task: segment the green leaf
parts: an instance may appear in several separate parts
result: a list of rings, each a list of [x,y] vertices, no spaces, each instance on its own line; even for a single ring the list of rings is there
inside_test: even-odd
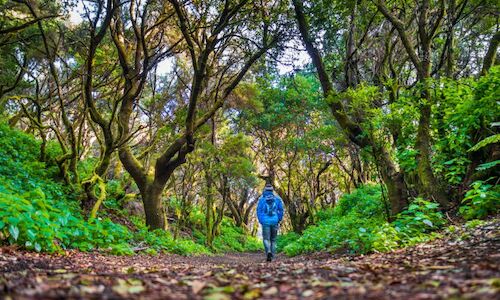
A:
[[[34,246],[36,251],[39,252],[40,252],[42,248],[41,247],[41,246],[37,241]]]
[[[496,134],[488,137],[482,140],[468,150],[468,152],[473,152],[478,150],[483,147],[487,146],[487,145],[500,142],[500,134]]]
[[[9,231],[11,235],[14,239],[14,240],[18,241],[17,240],[19,236],[19,231],[18,227],[14,225],[10,225],[9,227]]]
[[[30,240],[34,240],[36,236],[36,234],[30,229],[27,230],[28,239]]]
[[[489,169],[496,166],[496,165],[500,164],[500,160],[496,160],[491,162],[480,164],[476,169],[477,171],[481,171]]]
[[[431,227],[433,227],[433,223],[429,220],[425,219],[424,218],[423,223]]]
[[[449,160],[443,163],[445,165],[450,165],[454,163],[455,161],[455,159],[450,159],[452,160]]]
[[[12,225],[16,225],[20,222],[19,218],[13,217],[8,217],[7,219],[8,223]]]

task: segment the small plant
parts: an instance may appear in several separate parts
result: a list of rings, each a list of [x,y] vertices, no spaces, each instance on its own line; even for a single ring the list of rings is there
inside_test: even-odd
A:
[[[494,186],[486,182],[488,181],[476,181],[471,184],[471,189],[466,193],[459,211],[464,218],[469,220],[477,218],[484,218],[491,214],[498,213],[500,209],[500,191],[498,186]]]
[[[445,221],[441,212],[438,211],[439,204],[427,201],[421,198],[417,198],[409,205],[408,209],[399,214],[396,221],[394,223],[396,230],[403,232],[409,235],[417,235],[421,233],[426,233],[434,231],[444,225]]]
[[[476,219],[469,221],[465,224],[465,227],[468,229],[472,229],[482,225],[485,224],[485,221],[480,220]]]

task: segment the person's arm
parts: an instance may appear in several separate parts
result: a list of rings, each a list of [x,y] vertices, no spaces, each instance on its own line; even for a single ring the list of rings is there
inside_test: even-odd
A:
[[[284,211],[283,202],[282,200],[278,195],[277,199],[278,199],[277,203],[278,205],[277,209],[279,221],[280,223],[282,220],[284,215]]]
[[[259,197],[258,201],[257,210],[257,216],[259,223],[263,224],[262,223],[263,215],[264,213],[263,208],[264,210],[263,204],[262,197]]]

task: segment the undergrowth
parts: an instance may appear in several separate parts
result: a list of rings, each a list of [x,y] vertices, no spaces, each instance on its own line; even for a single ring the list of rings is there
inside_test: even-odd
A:
[[[197,238],[173,238],[170,232],[160,230],[148,231],[142,220],[128,216],[133,222],[137,230],[133,231],[123,225],[117,224],[106,217],[86,220],[79,207],[76,195],[58,179],[58,169],[52,162],[57,152],[57,145],[49,145],[47,164],[39,161],[40,143],[30,135],[10,128],[4,124],[0,124],[0,244],[16,244],[26,249],[41,252],[60,253],[67,249],[77,249],[81,251],[97,250],[120,255],[130,255],[139,250],[152,255],[162,252],[189,255],[208,254],[215,252],[256,250],[259,244],[255,238],[249,238],[229,220],[224,220],[219,236],[215,239],[213,249],[209,249],[203,245],[204,240]],[[118,206],[115,199],[107,199],[104,204],[116,210]],[[112,181],[107,184],[110,188],[110,195],[116,194],[112,188],[119,189],[116,182]],[[80,168],[84,174],[89,167],[85,163]]]
[[[415,199],[408,209],[401,213],[394,222],[390,223],[386,221],[385,205],[381,196],[380,186],[372,185],[366,185],[351,193],[343,196],[335,208],[318,213],[319,222],[315,225],[309,227],[300,235],[293,233],[279,237],[278,250],[283,251],[286,255],[293,256],[300,254],[325,250],[329,251],[353,253],[366,253],[376,251],[386,251],[400,247],[407,246],[432,239],[437,236],[435,230],[442,227],[445,223],[443,216],[438,210],[438,205],[419,198]]]

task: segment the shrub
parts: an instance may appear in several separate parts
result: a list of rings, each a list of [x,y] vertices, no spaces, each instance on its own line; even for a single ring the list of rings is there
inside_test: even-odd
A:
[[[192,240],[188,239],[174,239],[169,231],[160,230],[148,231],[144,226],[134,235],[133,240],[136,243],[143,243],[147,244],[150,248],[148,249],[153,249],[158,252],[173,253],[183,255],[188,255],[209,254],[210,252],[207,248],[202,245],[196,243]]]
[[[83,251],[87,251],[97,248],[108,249],[112,252],[116,249],[124,254],[130,254],[131,250],[125,246],[131,235],[127,228],[112,222],[108,219],[85,221],[82,216],[61,204],[56,208],[39,187],[32,191],[21,194],[0,192],[0,228],[3,240],[7,240],[11,244],[20,244],[30,250],[54,252],[70,248],[75,248]]]
[[[376,251],[383,252],[402,247],[413,245],[433,239],[439,235],[434,232],[442,228],[446,223],[442,213],[438,211],[439,205],[420,198],[415,198],[408,208],[408,209],[399,214],[393,223],[387,223],[374,231],[371,240],[371,250]]]
[[[244,229],[235,225],[232,219],[224,217],[221,223],[219,233],[218,235],[213,238],[212,250],[217,253],[232,252],[252,252],[259,251],[262,247],[261,241],[254,237],[247,234]],[[197,238],[197,242],[204,245],[206,241],[204,231],[200,230],[195,230],[193,234]]]
[[[276,249],[278,252],[282,252],[284,247],[294,242],[301,236],[294,232],[289,232],[287,233],[278,235],[277,240],[277,244]]]
[[[317,251],[341,251],[351,253],[366,253],[374,251],[388,251],[399,247],[411,245],[431,239],[438,236],[432,232],[442,227],[445,223],[443,216],[438,210],[438,205],[419,198],[415,199],[407,209],[398,215],[394,223],[388,223],[385,219],[385,210],[379,186],[368,185],[360,188],[349,194],[342,197],[336,207],[332,210],[324,211],[318,214],[319,224],[307,228],[301,236],[294,234],[286,235],[279,240],[279,249],[290,256]]]
[[[471,189],[466,193],[464,198],[462,201],[462,205],[459,210],[460,214],[466,219],[484,218],[491,214],[498,213],[500,209],[500,189],[497,185],[493,186],[485,181],[476,181],[471,184]]]
[[[384,222],[384,207],[381,196],[380,186],[372,185],[366,185],[354,191],[353,193],[344,195],[339,201],[338,205],[332,210],[323,211],[318,214],[318,225],[309,226],[300,237],[292,235],[280,241],[280,248],[286,254],[292,256],[304,253],[324,250],[337,251],[341,249],[352,253],[356,252],[363,253],[368,251],[367,246],[367,238],[372,230]],[[286,246],[284,242],[289,242]]]
[[[385,211],[382,199],[381,190],[379,185],[366,185],[353,191],[352,193],[343,195],[342,197],[333,211],[332,217],[341,217],[350,214],[354,214],[368,218],[384,218]]]
[[[422,233],[427,233],[441,227],[445,222],[442,213],[438,211],[439,204],[427,201],[421,198],[415,198],[413,201],[405,211],[401,212],[393,223],[395,227],[399,232],[403,232],[409,235],[416,235]]]

